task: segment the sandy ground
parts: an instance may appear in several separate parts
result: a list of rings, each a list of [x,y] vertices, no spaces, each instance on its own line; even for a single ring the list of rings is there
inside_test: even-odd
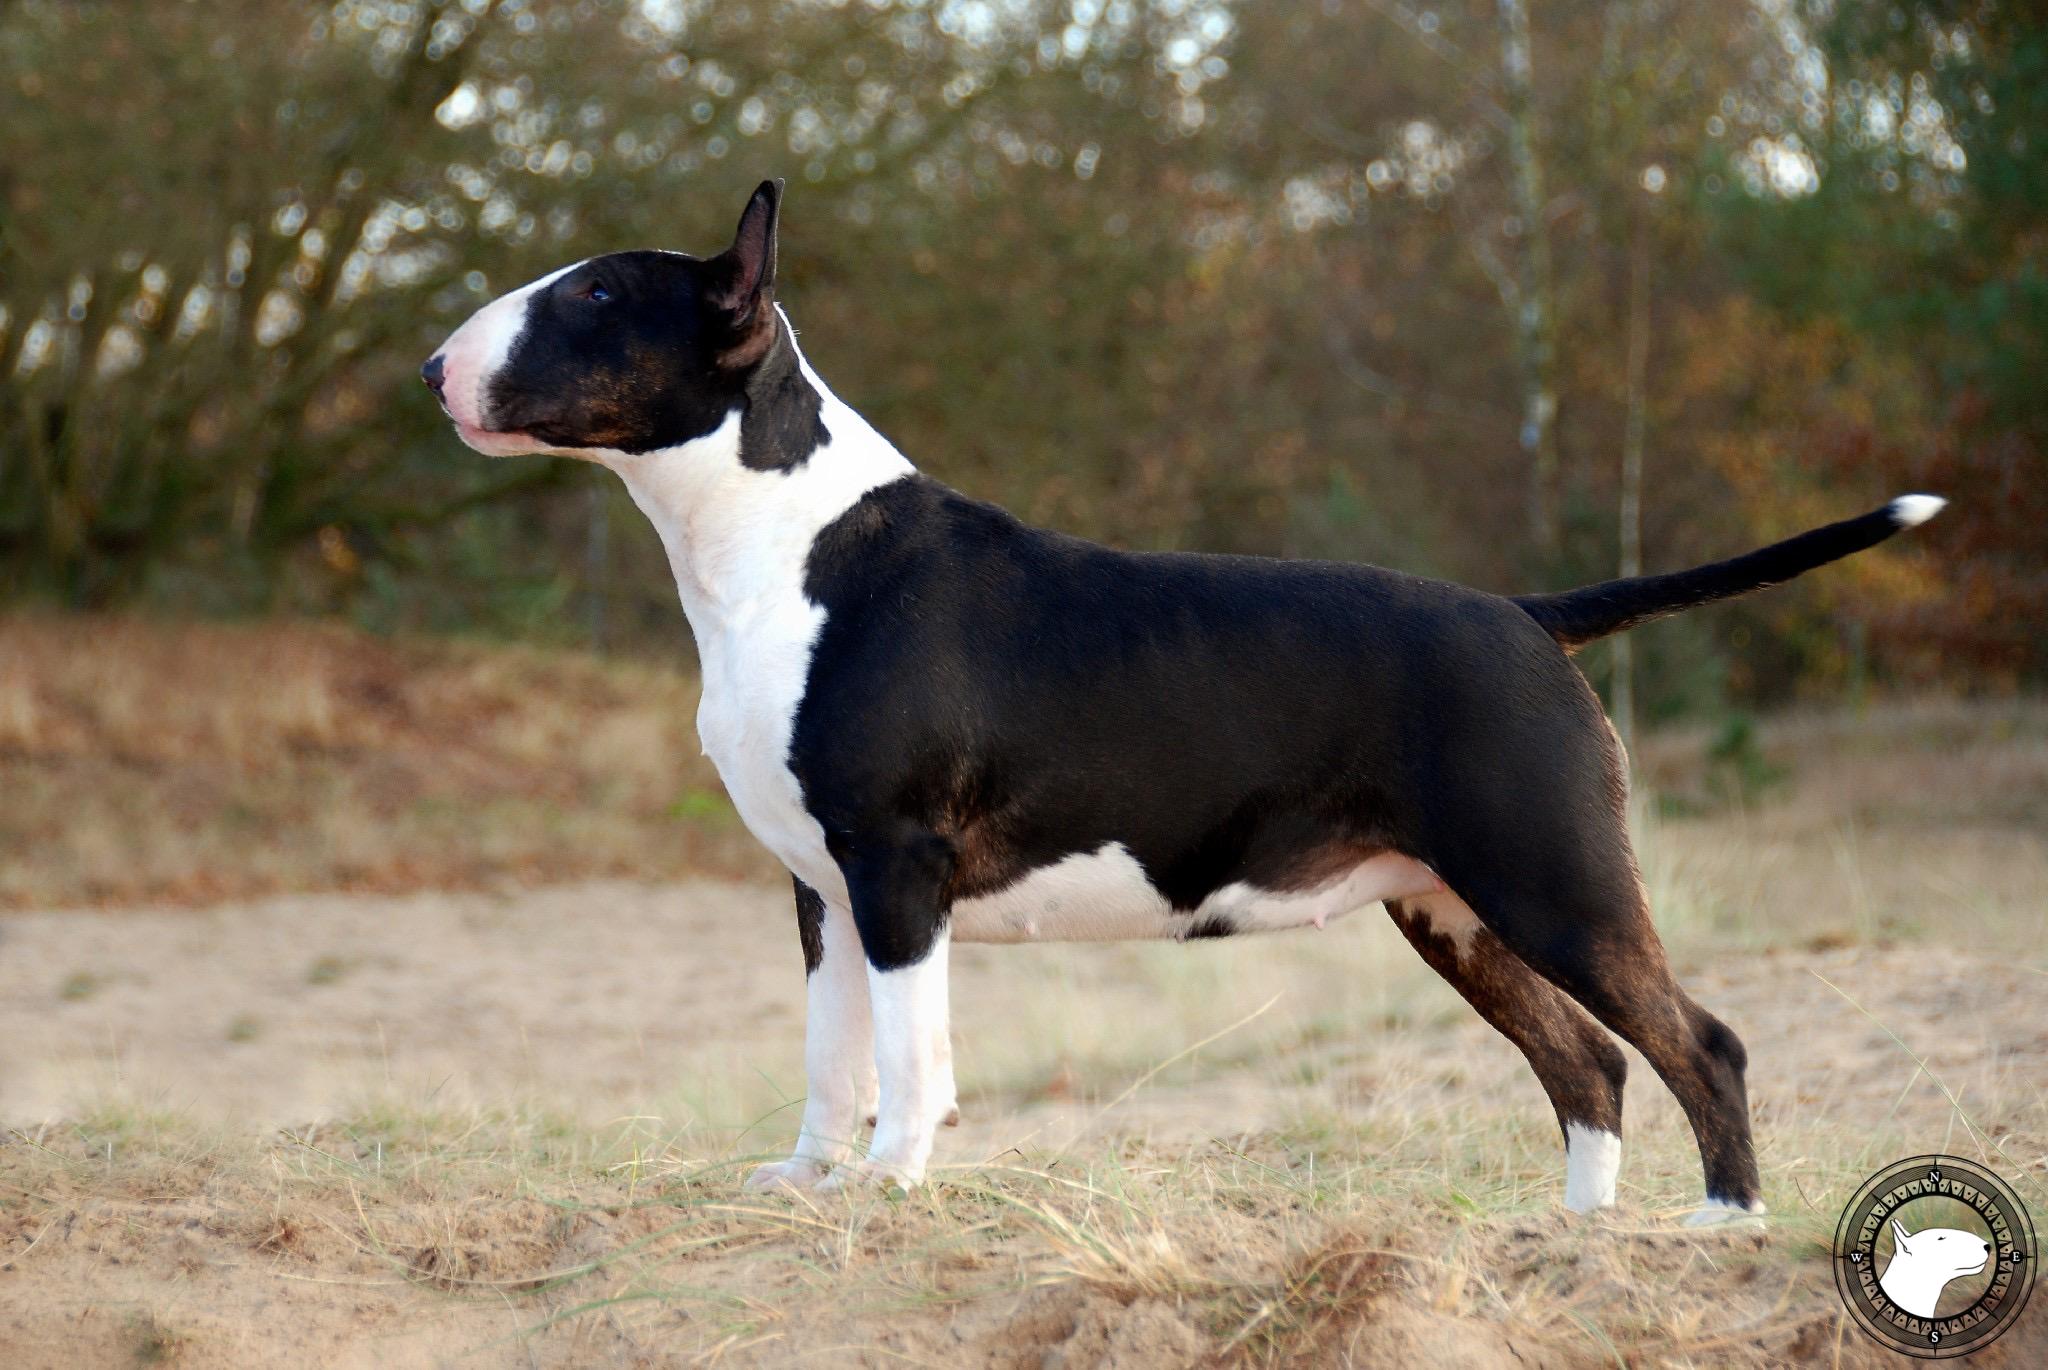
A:
[[[0,920],[0,1151],[48,1142],[52,1122],[114,1112],[168,1113],[187,1126],[251,1136],[399,1106],[452,1110],[544,1100],[549,1111],[597,1128],[636,1118],[700,1157],[786,1146],[801,1089],[802,973],[787,894],[753,885],[596,883],[513,895],[300,896],[213,908],[17,913]],[[958,948],[953,987],[965,1123],[941,1142],[941,1161],[957,1168],[1112,1148],[1129,1157],[1226,1142],[1245,1150],[1336,1117],[1384,1125],[1390,1167],[1469,1166],[1474,1127],[1539,1138],[1548,1125],[1542,1096],[1518,1058],[1428,975],[1375,912],[1331,929],[1210,947]],[[710,1353],[635,1322],[596,1341],[586,1325],[523,1339],[549,1312],[528,1299],[449,1299],[331,1249],[324,1263],[286,1253],[261,1176],[214,1188],[95,1180],[74,1164],[64,1193],[0,1188],[0,1366],[61,1365],[137,1356],[197,1364],[377,1364],[668,1363]],[[2048,1172],[2048,1024],[2040,969],[1963,948],[1885,943],[1678,957],[1689,988],[1745,1035],[1772,1206],[1831,1228],[1843,1158],[1810,1153],[1906,1140],[1925,1149],[1977,1149],[1947,1096],[2036,1187]],[[1174,1303],[1058,1285],[855,1324],[794,1324],[732,1361],[999,1364],[1195,1364],[1217,1353],[1216,1329]],[[1453,1320],[1403,1303],[1370,1323],[1374,1340],[1347,1344],[1360,1363],[1398,1363],[1408,1351],[1490,1365],[1505,1342],[1486,1318]],[[1675,1108],[1638,1059],[1630,1087],[1631,1133],[1668,1152],[1683,1147]],[[632,1238],[631,1208],[534,1254],[539,1265]],[[1623,1209],[1633,1228],[1689,1198],[1664,1180],[1641,1186],[1624,1164]],[[1529,1204],[1546,1243],[1562,1230],[1540,1153]],[[2048,1295],[2001,1353],[2048,1353]],[[1149,1068],[1247,1017],[1209,1047],[1145,1080]],[[1825,1280],[1825,1263],[1807,1260],[1799,1281]]]

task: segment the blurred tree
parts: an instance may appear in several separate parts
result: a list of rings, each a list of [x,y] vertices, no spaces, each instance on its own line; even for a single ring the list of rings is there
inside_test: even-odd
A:
[[[2041,39],[2012,9],[1965,4],[1805,7],[1797,0],[1623,0],[1548,9],[1495,0],[1331,0],[1313,8],[1194,0],[765,0],[341,0],[305,5],[19,1],[0,10],[0,547],[8,592],[89,604],[136,598],[207,610],[333,609],[375,624],[637,639],[679,636],[661,551],[602,474],[558,462],[483,462],[458,448],[414,376],[418,361],[476,304],[571,257],[636,245],[713,249],[754,179],[789,176],[785,290],[818,369],[931,472],[1032,518],[1130,544],[1365,558],[1507,589],[1612,575],[1629,524],[1649,570],[1721,555],[1918,482],[1966,496],[1940,557],[1879,554],[1775,596],[1644,632],[1635,670],[1643,713],[1846,682],[1866,647],[1895,672],[1940,667],[1916,641],[2013,678],[2041,669],[2043,587],[2041,433],[2040,139]],[[1628,461],[1653,466],[1637,519],[1615,518]]]
[[[1086,181],[1106,146],[1073,126],[1107,121],[1140,147],[1198,131],[1200,115],[1161,109],[1162,90],[1189,99],[1227,26],[1214,8],[1118,6],[1041,33],[1038,13],[786,4],[756,10],[603,0],[344,0],[316,7],[31,3],[0,16],[0,68],[11,105],[0,143],[9,230],[0,240],[0,342],[11,354],[0,466],[0,547],[16,584],[87,605],[138,593],[149,579],[226,596],[220,605],[291,603],[310,582],[393,588],[396,568],[438,579],[517,569],[517,529],[447,542],[448,526],[499,509],[546,510],[526,497],[590,477],[552,462],[490,468],[451,452],[444,426],[412,378],[417,361],[467,309],[574,252],[638,242],[716,244],[747,184],[765,171],[799,169],[806,271],[859,279],[868,304],[886,298],[883,245],[935,240],[1021,181]],[[1104,304],[1178,270],[1185,254],[1130,251]],[[975,301],[949,291],[940,336],[974,333]],[[997,413],[1045,415],[1020,386]],[[1014,236],[1044,225],[1036,212],[995,226]],[[1058,359],[1015,355],[980,376]],[[464,568],[456,546],[505,552]],[[986,240],[976,259],[1016,261]],[[529,582],[544,611],[560,598]],[[942,241],[949,269],[966,243]],[[1155,248],[1175,241],[1144,223]]]
[[[1534,55],[1526,0],[1498,0],[1506,123],[1516,211],[1513,219],[1518,262],[1509,299],[1514,318],[1523,398],[1519,440],[1530,467],[1529,507],[1532,539],[1539,553],[1552,554],[1556,547],[1558,456],[1554,422],[1557,403],[1554,283],[1549,238],[1550,205],[1545,193],[1534,106]]]
[[[1728,200],[1717,217],[1744,283],[1794,327],[1833,332],[1898,359],[1898,384],[1916,422],[1851,421],[1832,434],[1833,476],[1869,467],[1959,497],[1945,521],[1943,550],[1956,557],[1949,596],[1905,596],[1878,618],[1893,646],[2005,680],[2041,679],[2048,669],[2048,426],[2048,142],[2048,28],[2029,5],[1968,0],[1908,0],[1892,5],[1839,5],[1816,11],[1809,66],[1797,72],[1806,100],[1800,135],[1814,167],[1809,194]]]

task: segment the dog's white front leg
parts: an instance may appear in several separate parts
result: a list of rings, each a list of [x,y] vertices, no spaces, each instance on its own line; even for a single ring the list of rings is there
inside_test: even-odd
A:
[[[807,1094],[798,1141],[791,1159],[759,1167],[746,1182],[750,1188],[815,1187],[830,1168],[853,1154],[862,1120],[874,1106],[876,1073],[869,996],[868,966],[850,912],[824,905],[819,932],[822,958],[808,973],[805,1050]]]
[[[876,1128],[866,1160],[837,1173],[851,1179],[914,1186],[924,1178],[938,1127],[958,1119],[950,1040],[948,982],[949,934],[941,928],[925,957],[913,964],[892,970],[869,969],[867,991],[873,1014],[874,1046],[880,1088]],[[828,1187],[846,1182],[836,1176]]]

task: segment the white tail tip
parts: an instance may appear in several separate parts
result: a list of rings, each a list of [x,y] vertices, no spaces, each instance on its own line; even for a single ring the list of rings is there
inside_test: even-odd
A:
[[[1887,511],[1895,524],[1903,528],[1923,524],[1940,512],[1948,502],[1944,497],[1917,493],[1903,495],[1896,498],[1887,506]]]

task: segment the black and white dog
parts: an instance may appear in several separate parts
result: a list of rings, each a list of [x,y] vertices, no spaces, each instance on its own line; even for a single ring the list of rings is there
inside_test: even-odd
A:
[[[1625,1064],[1608,1030],[1640,1049],[1684,1106],[1703,1154],[1707,1215],[1761,1209],[1739,1038],[1676,985],[1653,927],[1624,818],[1626,771],[1618,742],[1569,651],[1649,619],[1786,580],[1930,518],[1944,501],[1922,494],[1717,565],[1511,599],[1369,566],[1210,555],[1125,553],[1031,526],[926,478],[810,370],[773,295],[779,185],[754,193],[731,247],[708,260],[661,250],[613,253],[567,267],[488,304],[457,331],[422,371],[470,447],[487,454],[555,453],[596,461],[618,473],[662,537],[702,659],[701,737],[748,829],[790,869],[808,982],[807,1101],[793,1158],[756,1172],[756,1185],[921,1180],[939,1127],[956,1116],[947,983],[949,942],[1210,937],[1309,925],[1381,902],[1424,959],[1524,1053],[1552,1101],[1567,1146],[1566,1206],[1584,1212],[1614,1201]],[[861,1119],[877,1117],[864,1160],[852,1159]]]

